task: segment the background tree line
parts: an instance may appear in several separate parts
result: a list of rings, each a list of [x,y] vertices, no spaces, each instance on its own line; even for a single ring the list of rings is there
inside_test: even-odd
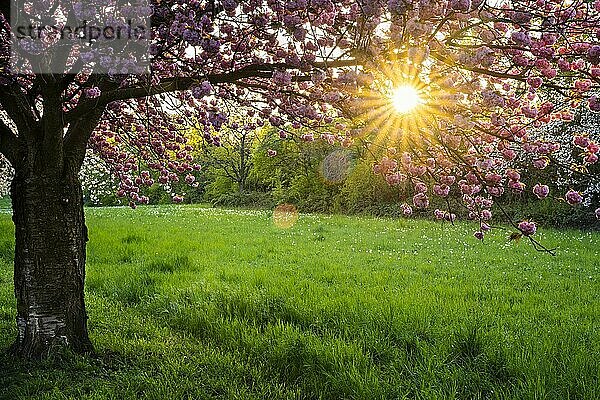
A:
[[[314,132],[298,129],[290,133],[271,126],[261,127],[255,123],[235,120],[218,132],[220,141],[204,140],[203,136],[191,131],[189,137],[196,141],[194,158],[204,167],[193,174],[195,182],[191,187],[183,174],[178,182],[167,185],[166,189],[157,183],[143,189],[141,194],[149,197],[151,204],[171,204],[175,193],[183,193],[185,203],[209,203],[215,206],[233,207],[272,208],[281,203],[293,204],[302,212],[336,213],[399,217],[403,215],[402,202],[410,203],[410,192],[402,185],[389,185],[381,175],[373,174],[373,166],[388,149],[371,145],[367,139],[355,140],[351,145],[343,146],[325,132]],[[524,158],[521,171],[526,188],[522,193],[506,193],[502,208],[496,207],[496,215],[516,219],[529,218],[546,225],[585,228],[599,228],[592,212],[600,203],[600,184],[586,177],[597,176],[600,171],[598,164],[591,165],[588,171],[575,172],[567,176],[559,173],[558,163],[568,165],[578,154],[563,152],[544,169],[533,168]],[[108,167],[89,150],[81,174],[84,190],[84,199],[87,206],[127,205],[127,201],[117,196],[118,184]],[[592,137],[600,136],[600,128],[590,112],[580,111],[573,121],[558,121],[537,132],[540,139],[549,138],[569,141],[575,132],[586,132]],[[552,193],[559,193],[569,188],[582,192],[586,198],[584,206],[574,208],[554,196],[539,201],[530,190],[538,182],[547,182]],[[415,210],[416,215],[427,217],[437,208],[454,213],[464,218],[468,215],[460,208],[459,193],[450,193],[449,202],[433,204],[425,211]],[[12,173],[7,161],[0,159],[0,198],[7,195]]]
[[[190,137],[196,137],[194,158],[204,167],[193,174],[195,182],[191,189],[184,175],[165,189],[157,183],[144,189],[142,194],[148,196],[151,204],[171,204],[173,193],[183,193],[185,203],[209,203],[215,206],[264,208],[270,209],[281,203],[293,204],[302,212],[359,214],[392,217],[403,216],[402,202],[411,203],[411,194],[405,185],[391,185],[380,175],[373,173],[373,166],[388,148],[373,146],[366,138],[355,140],[351,145],[341,145],[325,132],[309,132],[300,128],[291,133],[269,126],[261,127],[251,122],[236,121],[218,131],[220,141],[206,140],[190,131]],[[501,208],[496,206],[494,213],[502,218],[531,219],[546,225],[597,229],[597,222],[592,212],[600,203],[600,187],[585,177],[600,172],[597,164],[591,166],[591,170],[566,176],[559,174],[557,163],[567,164],[578,155],[565,153],[542,169],[532,168],[530,161],[523,159],[521,172],[526,188],[522,193],[506,193]],[[88,206],[126,205],[125,201],[117,196],[117,183],[110,176],[110,172],[91,152],[87,158],[82,174],[85,201]],[[596,122],[585,113],[579,113],[574,121],[559,121],[538,132],[540,139],[549,136],[571,140],[573,132],[585,131],[596,137],[599,130]],[[585,194],[586,202],[583,206],[574,208],[554,196],[539,201],[530,190],[539,181],[548,183],[553,194],[572,188]],[[461,218],[466,218],[468,213],[460,207],[460,193],[451,192],[447,202],[439,200],[424,211],[415,210],[416,217],[431,217],[436,208],[457,214]]]

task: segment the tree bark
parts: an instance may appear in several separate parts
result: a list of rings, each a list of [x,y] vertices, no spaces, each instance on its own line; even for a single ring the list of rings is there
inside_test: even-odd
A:
[[[94,351],[87,330],[87,315],[84,300],[84,289],[87,231],[84,217],[82,191],[77,172],[63,167],[61,172],[53,172],[50,168],[34,167],[32,163],[26,166],[15,166],[15,175],[11,188],[15,237],[14,283],[17,302],[17,319],[18,336],[11,350],[17,355],[26,358],[43,358],[59,348],[65,347],[78,353],[89,353]]]

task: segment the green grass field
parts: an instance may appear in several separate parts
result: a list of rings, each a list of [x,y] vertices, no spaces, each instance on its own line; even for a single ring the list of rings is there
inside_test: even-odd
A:
[[[9,209],[11,205],[10,200],[10,198],[6,197],[0,197],[0,210],[7,209]]]
[[[87,209],[89,231],[87,294],[90,332],[98,357],[62,356],[40,363],[18,362],[0,355],[0,397],[8,399],[204,399],[600,399],[600,234],[543,230],[537,235],[546,245],[559,248],[556,258],[536,251],[527,243],[506,243],[507,231],[498,230],[481,244],[472,237],[472,225],[460,223],[456,226],[425,221],[303,215],[292,229],[282,230],[274,226],[269,212],[217,210],[197,206]],[[0,349],[7,349],[15,335],[12,284],[12,227],[9,214],[0,214]]]

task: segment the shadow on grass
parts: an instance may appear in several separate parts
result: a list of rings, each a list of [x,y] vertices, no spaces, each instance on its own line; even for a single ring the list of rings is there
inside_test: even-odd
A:
[[[38,361],[30,361],[18,358],[11,354],[5,349],[0,355],[0,399],[14,399],[45,396],[54,394],[56,398],[65,398],[63,396],[74,396],[78,397],[93,392],[97,382],[110,378],[111,373],[132,373],[131,369],[135,362],[125,356],[111,352],[100,355],[78,355],[66,350],[61,350],[45,359]]]
[[[196,315],[195,321],[188,320],[187,331],[210,336],[211,345],[203,347],[187,336],[177,339],[184,346],[175,348],[131,347],[124,353],[111,349],[100,349],[96,356],[84,356],[63,352],[42,361],[32,362],[16,359],[6,353],[0,354],[0,399],[37,398],[162,398],[185,398],[180,396],[195,398],[287,398],[290,393],[301,394],[300,398],[338,399],[343,398],[402,398],[408,393],[417,398],[429,398],[419,391],[425,382],[438,381],[438,393],[457,394],[461,398],[487,398],[500,386],[509,391],[513,378],[503,358],[486,353],[483,338],[476,330],[456,333],[446,362],[447,372],[427,370],[426,346],[436,343],[422,340],[408,332],[402,337],[396,337],[393,344],[385,337],[372,338],[368,348],[353,341],[344,342],[334,338],[323,338],[282,325],[274,332],[253,336],[241,325],[225,327],[222,321],[209,320]],[[248,397],[231,395],[235,393],[247,393]],[[203,387],[197,387],[198,379],[203,379]],[[189,348],[201,353],[188,353]]]
[[[233,294],[225,295],[221,294],[207,301],[212,307],[205,304],[195,309],[192,304],[177,308],[164,315],[164,322],[172,331],[232,354],[239,354],[272,380],[283,387],[298,390],[309,398],[402,398],[407,392],[416,398],[423,397],[419,388],[437,386],[437,395],[459,393],[459,398],[487,398],[500,388],[510,393],[517,380],[517,374],[510,369],[505,355],[483,336],[480,328],[455,332],[448,337],[436,337],[415,322],[396,323],[376,318],[362,322],[359,317],[348,326],[341,326],[331,322],[336,315],[349,323],[354,315],[303,314],[279,297],[259,296],[251,299]],[[446,358],[438,358],[449,344]],[[361,326],[370,326],[369,330],[361,331]],[[363,397],[359,393],[371,394]]]

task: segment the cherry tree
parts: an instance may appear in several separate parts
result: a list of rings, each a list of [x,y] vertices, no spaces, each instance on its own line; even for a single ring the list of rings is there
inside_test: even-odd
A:
[[[450,193],[459,193],[472,218],[479,222],[478,239],[489,229],[490,206],[507,191],[535,190],[524,187],[515,161],[520,152],[536,163],[549,162],[559,146],[551,140],[534,140],[528,130],[556,119],[572,119],[571,107],[584,102],[591,111],[600,111],[599,85],[600,73],[600,1],[596,1],[368,0],[255,0],[243,1],[175,0],[129,1],[122,15],[147,16],[151,21],[147,57],[125,58],[129,44],[107,51],[101,39],[77,41],[65,50],[60,33],[82,20],[103,21],[115,1],[23,0],[18,12],[19,22],[29,19],[45,27],[15,42],[21,33],[10,19],[10,8],[3,2],[0,20],[0,150],[15,170],[11,193],[16,230],[15,275],[18,335],[12,351],[25,357],[41,357],[59,345],[81,353],[91,351],[84,300],[85,252],[87,238],[79,174],[87,149],[105,161],[118,182],[117,194],[132,205],[149,202],[139,189],[156,183],[168,185],[200,168],[192,155],[194,148],[185,135],[191,122],[207,140],[218,141],[215,135],[233,113],[242,110],[246,117],[263,121],[284,131],[302,127],[316,131],[344,116],[355,125],[341,124],[329,133],[303,134],[302,140],[324,139],[343,144],[360,136],[387,153],[373,168],[391,184],[406,184],[414,193],[405,209],[428,207],[431,195],[446,198]],[[597,161],[598,143],[584,136],[577,136],[572,143],[581,150],[580,168]],[[522,234],[532,237],[537,227],[533,221],[514,222]],[[575,205],[583,200],[577,192],[566,192],[566,201]],[[559,94],[564,101],[551,103],[545,97],[546,90]],[[545,197],[546,190],[537,188],[535,193]]]

